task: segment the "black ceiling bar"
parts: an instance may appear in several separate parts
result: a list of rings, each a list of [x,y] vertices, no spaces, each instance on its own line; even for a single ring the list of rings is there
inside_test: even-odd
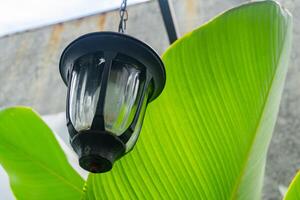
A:
[[[178,39],[179,35],[178,28],[175,18],[174,11],[171,0],[158,0],[160,8],[164,22],[166,30],[167,31],[170,43],[171,44]]]

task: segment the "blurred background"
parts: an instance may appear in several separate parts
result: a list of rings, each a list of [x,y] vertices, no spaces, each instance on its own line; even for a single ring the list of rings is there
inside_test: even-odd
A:
[[[117,31],[119,20],[119,13],[116,9],[121,5],[121,0],[72,0],[68,1],[28,0],[0,0],[0,107],[4,107],[16,105],[24,105],[32,107],[42,115],[61,113],[65,111],[66,87],[61,79],[58,69],[58,63],[62,50],[73,40],[83,34],[96,31]],[[269,148],[263,196],[265,200],[277,200],[282,198],[280,191],[283,192],[300,167],[300,122],[300,52],[299,48],[300,42],[300,0],[277,0],[294,15],[294,38],[289,69],[283,94],[280,111],[272,141]],[[127,33],[144,41],[162,54],[169,45],[167,35],[163,23],[157,0],[127,0],[132,5],[128,8],[129,18],[127,25]],[[245,0],[173,0],[176,17],[181,35],[189,32],[220,13],[230,8],[246,2]],[[0,170],[0,189],[5,190],[8,186],[1,182],[4,176]],[[8,193],[7,199],[11,198]]]

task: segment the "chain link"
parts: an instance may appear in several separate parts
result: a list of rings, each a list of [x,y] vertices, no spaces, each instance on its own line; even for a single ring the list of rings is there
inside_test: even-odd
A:
[[[124,33],[126,30],[126,23],[128,19],[127,4],[127,0],[123,0],[121,4],[120,11],[119,10],[120,17],[119,30],[117,30],[121,33]]]

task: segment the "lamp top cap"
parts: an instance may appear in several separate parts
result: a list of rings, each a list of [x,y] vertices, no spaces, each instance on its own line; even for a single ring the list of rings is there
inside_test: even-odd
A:
[[[59,64],[60,73],[62,78],[67,86],[70,77],[70,73],[75,62],[79,58],[85,55],[91,54],[97,52],[110,52],[116,54],[116,55],[121,54],[129,57],[136,60],[144,66],[153,81],[154,87],[153,93],[149,100],[151,101],[158,97],[162,91],[165,85],[166,79],[166,75],[164,65],[160,57],[150,46],[143,42],[133,37],[128,35],[115,32],[94,32],[79,37],[69,44],[64,50],[61,56]]]

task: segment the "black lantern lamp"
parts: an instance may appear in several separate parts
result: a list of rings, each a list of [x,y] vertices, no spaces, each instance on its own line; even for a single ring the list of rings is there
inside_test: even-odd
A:
[[[164,66],[159,56],[155,51],[146,44],[130,36],[123,34],[126,27],[127,14],[126,7],[126,0],[123,0],[120,11],[121,18],[119,28],[120,33],[112,32],[99,32],[87,34],[80,37],[67,46],[61,56],[59,66],[61,75],[63,80],[68,87],[66,116],[71,145],[79,157],[79,163],[81,167],[88,171],[95,173],[99,173],[108,171],[112,168],[114,161],[120,158],[130,151],[134,146],[138,138],[142,126],[147,104],[159,96],[164,87],[166,79]],[[163,16],[171,43],[177,38],[173,22],[168,22],[172,19],[168,0],[159,0]]]
[[[142,124],[147,104],[156,98],[162,91],[165,84],[165,73],[163,64],[159,56],[146,44],[130,36],[124,34],[113,32],[98,32],[88,34],[80,37],[71,43],[64,51],[60,60],[60,72],[63,79],[68,87],[67,106],[67,124],[71,140],[72,147],[79,156],[79,163],[82,168],[92,172],[104,172],[110,170],[114,162],[132,149],[138,137]]]

